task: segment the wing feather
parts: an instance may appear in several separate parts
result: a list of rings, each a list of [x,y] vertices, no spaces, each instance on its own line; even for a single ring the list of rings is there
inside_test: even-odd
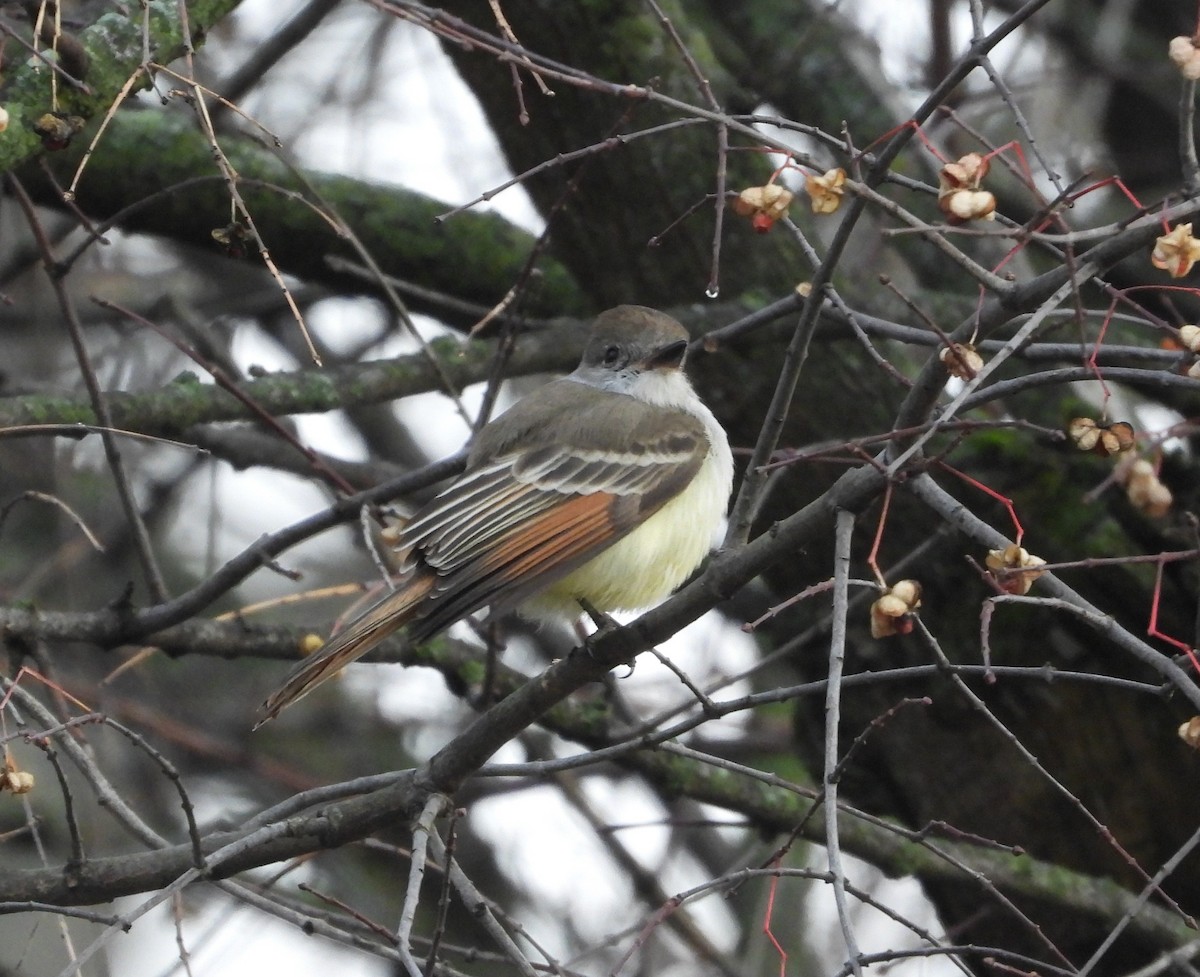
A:
[[[707,439],[687,422],[680,428],[671,429],[656,438],[628,444],[620,451],[604,448],[568,448],[556,443],[492,457],[437,498],[404,529],[397,546],[447,578],[447,583],[481,555],[492,551],[502,543],[511,546],[510,535],[530,526],[543,526],[539,517],[580,497],[599,496],[637,500],[637,504],[626,509],[628,515],[607,535],[599,534],[589,548],[596,552],[632,529],[691,481],[707,450]]]
[[[618,498],[602,493],[568,496],[463,565],[427,598],[430,612],[422,617],[416,628],[420,636],[431,635],[484,605],[502,610],[510,608],[572,570],[624,533],[620,529],[622,510],[630,508]]]
[[[414,516],[404,528],[396,545],[399,550],[412,549],[424,540],[431,539],[462,523],[463,518],[473,513],[485,512],[495,504],[496,492],[511,482],[508,461],[503,461],[475,471],[468,471],[458,481],[441,493]]]

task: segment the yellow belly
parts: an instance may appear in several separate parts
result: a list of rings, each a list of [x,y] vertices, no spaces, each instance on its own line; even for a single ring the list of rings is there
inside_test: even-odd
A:
[[[687,488],[630,534],[522,605],[520,613],[535,618],[572,619],[581,614],[580,598],[602,612],[643,609],[661,602],[690,576],[711,549],[713,537],[725,513],[730,488],[731,468],[710,457]]]

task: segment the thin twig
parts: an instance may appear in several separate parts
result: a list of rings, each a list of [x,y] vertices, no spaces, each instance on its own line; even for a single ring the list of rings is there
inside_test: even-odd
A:
[[[135,544],[149,593],[156,603],[167,600],[168,591],[151,544],[150,538],[127,475],[123,457],[110,430],[115,427],[83,336],[83,329],[73,300],[56,268],[52,246],[30,198],[20,181],[12,174],[8,174],[8,183],[23,211],[40,253],[45,270],[63,314],[63,319],[94,411],[101,428],[100,434],[107,462]]]
[[[411,861],[401,916],[396,933],[397,946],[404,968],[410,977],[424,977],[421,968],[412,952],[411,934],[420,902],[421,886],[424,876],[426,859],[432,840],[435,836],[434,822],[448,806],[448,799],[440,794],[432,794],[427,800],[414,826],[413,833]]]
[[[437,834],[429,834],[429,845],[435,858],[442,862],[452,885],[467,908],[488,933],[509,961],[523,977],[541,977],[528,959],[500,924],[487,901],[455,861],[446,862],[446,852],[444,844]]]
[[[841,683],[846,647],[848,592],[851,544],[855,518],[854,514],[846,510],[839,510],[836,517],[832,627],[829,648],[829,662],[825,701],[824,769],[823,786],[825,805],[829,813],[825,819],[826,852],[838,918],[846,948],[849,966],[856,977],[861,977],[860,953],[846,897],[846,881],[839,838],[838,797],[838,750],[840,717]]]

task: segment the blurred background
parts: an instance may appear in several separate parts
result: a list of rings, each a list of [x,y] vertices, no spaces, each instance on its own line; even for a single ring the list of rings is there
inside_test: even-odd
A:
[[[801,194],[805,175],[853,163],[841,142],[876,151],[964,61],[971,41],[1025,10],[979,67],[943,95],[878,189],[934,225],[939,167],[965,153],[1007,147],[992,164],[1001,227],[1041,226],[1050,204],[1089,188],[1057,226],[1097,233],[1010,255],[1019,238],[940,229],[956,249],[1025,283],[1062,267],[1131,217],[1195,193],[1179,155],[1180,74],[1165,56],[1170,37],[1196,30],[1194,4],[1119,0],[857,2],[455,3],[245,0],[220,17],[193,3],[195,59],[176,58],[116,111],[63,205],[103,112],[65,146],[10,169],[0,220],[0,626],[19,687],[45,705],[46,718],[14,698],[5,717],[11,763],[37,776],[33,793],[0,796],[6,867],[58,866],[72,858],[71,818],[93,856],[140,848],[78,771],[63,774],[19,733],[92,709],[131,729],[180,773],[202,833],[233,827],[300,790],[417,765],[453,739],[486,703],[445,666],[358,665],[252,736],[255,711],[304,633],[324,634],[380,576],[377,533],[367,517],[303,538],[195,612],[262,631],[262,643],[111,645],[87,638],[81,615],[108,607],[159,605],[204,583],[233,557],[351,493],[401,476],[462,448],[485,405],[497,409],[576,360],[588,317],[622,301],[667,308],[698,335],[790,300],[840,234],[842,215],[816,216],[801,195],[788,221],[762,236],[728,209],[714,266],[715,192],[765,184],[795,150],[779,180]],[[1153,926],[1121,928],[1080,889],[1013,894],[1008,884],[902,869],[899,859],[850,860],[858,949],[924,974],[985,969],[988,948],[1009,967],[1077,972],[1104,943],[1092,971],[1127,974],[1180,944],[1183,917],[1200,909],[1194,754],[1174,732],[1195,710],[1079,620],[1044,609],[998,611],[992,656],[1026,676],[970,685],[983,712],[915,635],[878,643],[867,635],[866,597],[852,626],[846,670],[885,676],[846,691],[842,748],[863,737],[842,777],[842,800],[882,822],[1010,852],[1137,891],[1169,862]],[[611,761],[539,776],[537,763],[597,746],[533,725],[492,759],[531,766],[524,776],[474,778],[457,798],[455,857],[475,883],[561,974],[840,973],[848,952],[820,847],[745,808]],[[937,445],[939,457],[1015,504],[1033,552],[1053,563],[1194,549],[1194,389],[1156,379],[1180,368],[1175,328],[1195,317],[1192,291],[1168,291],[1145,246],[1076,290],[1039,339],[1060,344],[1000,379],[1081,363],[1103,341],[1127,383],[1043,382],[977,409],[978,426]],[[79,950],[104,940],[83,974],[402,973],[362,920],[395,929],[407,876],[407,824],[343,849],[242,874],[235,889],[196,884],[156,906],[128,932],[8,902],[0,924],[0,973],[69,974]],[[889,431],[944,334],[974,320],[1002,342],[1037,308],[1037,298],[986,318],[981,286],[874,201],[857,221],[831,276],[834,291],[779,444],[800,458],[774,475],[754,532],[803,508]],[[828,598],[805,600],[749,635],[739,626],[831,574],[829,533],[660,648],[693,683],[721,700],[824,680],[830,623]],[[888,516],[869,508],[856,534],[856,580],[883,517],[882,564],[923,581],[926,621],[952,662],[978,664],[984,582],[964,561],[986,553],[918,504],[897,497]],[[823,690],[816,684],[790,698],[699,721],[679,742],[814,795],[822,775]],[[693,361],[692,376],[739,448],[739,473],[761,429],[795,317],[795,304]],[[1143,635],[1152,605],[1162,632],[1195,643],[1195,561],[1169,564],[1159,590],[1151,564],[1083,567],[1063,577],[1132,634]],[[182,842],[178,793],[151,753],[100,722],[69,733],[145,823]],[[1069,450],[1057,432],[1077,413],[1129,421],[1175,500],[1167,513],[1141,512],[1120,489],[1117,462]],[[582,701],[604,701],[624,735],[699,714],[694,696],[673,671],[647,655]],[[476,920],[456,902],[439,924],[431,900],[418,928],[445,931],[444,973],[506,973]],[[54,13],[32,3],[3,5],[6,97],[26,107],[32,24]],[[506,668],[534,675],[574,640],[513,622],[504,632]],[[112,399],[121,475],[98,434],[29,428],[83,416],[89,375]],[[57,36],[95,46],[101,17],[134,18],[123,3],[63,4]],[[505,32],[585,82],[514,68],[482,40]],[[939,482],[1003,534],[1014,531],[1001,502],[939,473]],[[249,391],[275,425],[195,390],[215,387],[214,372]],[[730,134],[671,104],[622,95],[627,83],[739,120]],[[296,923],[328,912],[352,939],[310,938]],[[730,884],[739,871],[771,865],[811,875]],[[66,613],[57,631],[12,625],[27,610]],[[714,892],[652,923],[670,897],[708,883]],[[385,518],[402,518],[433,486],[394,498]],[[462,624],[450,636],[483,660],[479,631]],[[98,91],[113,83],[95,54],[85,79]],[[46,275],[38,235],[51,246],[63,291]],[[306,385],[318,358],[337,395]],[[136,912],[144,894],[103,906],[102,915]],[[1044,665],[1091,679],[1048,684]]]

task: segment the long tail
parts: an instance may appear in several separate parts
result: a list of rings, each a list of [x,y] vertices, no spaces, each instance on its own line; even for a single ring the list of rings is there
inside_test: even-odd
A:
[[[410,621],[437,578],[431,573],[414,576],[369,608],[316,652],[296,664],[278,689],[263,702],[262,709],[264,715],[255,725],[255,729],[276,716],[284,708],[305,695],[373,648],[389,635]]]

